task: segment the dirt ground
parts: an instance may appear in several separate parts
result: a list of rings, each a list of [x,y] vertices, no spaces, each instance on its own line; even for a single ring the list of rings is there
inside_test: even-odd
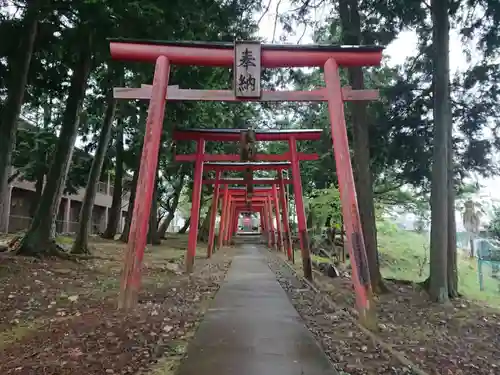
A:
[[[455,300],[446,307],[430,303],[425,292],[419,286],[388,282],[391,292],[376,299],[378,326],[377,336],[430,375],[461,375],[500,374],[500,311],[489,307],[479,305],[463,299]],[[412,373],[377,345],[351,321],[345,315],[354,316],[350,310],[354,307],[354,295],[351,283],[347,275],[336,279],[332,279],[315,272],[315,284],[323,296],[326,295],[336,305],[337,309],[323,302],[323,298],[319,296],[295,277],[288,267],[283,264],[284,258],[272,255],[270,259],[271,267],[276,270],[282,284],[308,325],[339,370],[349,374],[397,374]],[[299,262],[296,262],[295,269],[301,274]]]
[[[186,242],[184,236],[163,241],[165,245],[152,247],[146,251],[139,308],[133,313],[127,314],[117,311],[116,304],[125,245],[114,241],[93,240],[94,254],[100,258],[75,263],[54,259],[37,260],[0,254],[0,374],[41,375],[69,374],[73,375],[110,374],[171,374],[182,356],[199,320],[219,287],[231,262],[232,251],[219,251],[210,261],[197,256],[194,274],[187,276],[182,273]],[[205,249],[200,246],[198,253],[204,255]]]
[[[0,253],[0,374],[67,375],[117,374],[172,375],[182,357],[199,321],[219,287],[231,262],[234,249],[221,250],[210,260],[203,259],[204,245],[199,246],[195,272],[189,277],[182,273],[186,237],[180,236],[164,241],[163,245],[147,250],[144,262],[143,284],[138,311],[128,315],[115,310],[125,245],[114,241],[93,240],[94,254],[97,258],[76,263],[54,259],[37,260]],[[378,329],[376,335],[427,373],[435,375],[500,375],[500,311],[460,299],[445,307],[430,304],[425,293],[415,285],[388,283],[391,293],[377,298]],[[415,373],[360,329],[353,318],[354,294],[348,277],[333,279],[315,273],[315,284],[322,292],[317,294],[285,265],[283,257],[269,252],[269,264],[294,305],[341,375],[394,375]],[[325,295],[332,301],[333,305],[325,302]],[[300,261],[294,266],[300,273]]]

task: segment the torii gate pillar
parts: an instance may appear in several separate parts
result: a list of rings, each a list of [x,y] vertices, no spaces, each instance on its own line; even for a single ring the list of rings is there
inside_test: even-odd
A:
[[[214,249],[215,227],[217,213],[218,209],[218,205],[220,188],[220,184],[219,182],[221,174],[221,171],[216,171],[216,177],[213,196],[212,201],[211,213],[209,231],[209,235],[207,251],[207,258],[210,258],[212,254]]]
[[[140,164],[138,181],[128,242],[118,304],[118,308],[129,309],[136,307],[141,278],[141,267],[147,240],[148,225],[151,207],[158,160],[158,156],[162,131],[170,69],[169,60],[164,56],[159,56],[156,61],[153,86],[149,106]]]
[[[199,221],[201,195],[203,171],[203,156],[205,149],[205,140],[200,138],[197,142],[197,146],[196,159],[194,169],[194,177],[192,199],[191,214],[190,231],[189,229],[188,245],[185,262],[186,270],[189,273],[193,271],[194,262],[196,251]]]
[[[338,70],[339,67],[335,59],[331,58],[324,65],[324,74],[326,86],[326,93],[328,100],[328,107],[331,123],[331,131],[338,178],[342,210],[346,232],[348,249],[352,266],[352,278],[356,296],[356,301],[361,321],[368,325],[374,320],[374,316],[368,316],[374,313],[372,306],[372,292],[366,251],[359,213],[353,174],[349,150],[342,95],[340,78]]]
[[[278,200],[278,193],[276,184],[272,184],[272,193],[273,205],[275,209],[276,224],[277,236],[277,250],[279,251],[283,251],[283,245],[282,230],[281,221],[280,208]]]
[[[224,191],[222,202],[221,216],[219,225],[218,244],[218,248],[221,249],[224,245],[224,240],[226,224],[228,217],[227,219],[227,214],[229,202],[229,193],[228,186],[230,185],[226,185]]]
[[[310,256],[309,241],[303,199],[303,195],[300,172],[299,164],[297,156],[297,147],[295,138],[291,137],[289,141],[289,145],[291,156],[292,180],[293,181],[294,195],[296,205],[296,209],[298,225],[298,229],[301,249],[302,260],[303,264],[304,276],[307,280],[312,280],[312,266]]]
[[[283,226],[282,233],[283,247],[287,254],[289,260],[292,261],[293,259],[293,254],[291,234],[289,226],[288,215],[287,198],[285,194],[285,187],[283,179],[283,175],[282,171],[278,171],[279,187],[280,191],[279,194],[279,198],[281,207],[282,221]]]

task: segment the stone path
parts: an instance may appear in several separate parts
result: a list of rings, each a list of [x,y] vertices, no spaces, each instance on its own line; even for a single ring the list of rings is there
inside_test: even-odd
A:
[[[323,351],[315,341],[289,300],[287,295],[278,283],[273,272],[269,269],[265,257],[259,251],[259,247],[254,245],[243,245],[239,255],[235,256],[225,281],[208,311],[188,349],[187,356],[180,365],[177,375],[331,375],[337,375]]]

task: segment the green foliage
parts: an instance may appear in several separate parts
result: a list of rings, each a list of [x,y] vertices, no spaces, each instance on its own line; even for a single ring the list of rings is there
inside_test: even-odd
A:
[[[33,182],[42,181],[48,173],[51,161],[54,155],[57,137],[52,130],[47,130],[36,128],[19,129],[17,133],[16,146],[13,156],[13,165],[17,170],[15,174],[18,178]],[[80,150],[75,150],[71,167],[69,171],[65,189],[65,193],[70,194],[76,193],[80,188],[85,186],[92,159],[88,154]]]
[[[387,221],[377,221],[377,228],[381,271],[384,278],[389,278],[419,282],[423,281],[428,277],[429,247],[429,237],[427,233],[423,234],[400,229],[395,225]],[[499,282],[490,276],[489,270],[485,272],[485,290],[480,292],[475,259],[470,259],[467,255],[461,256],[462,250],[459,249],[458,265],[459,287],[460,292],[466,297],[476,301],[485,302],[496,307],[500,306],[500,298],[498,290]]]
[[[500,239],[500,207],[496,205],[493,209],[492,216],[487,228],[489,234],[498,239]]]
[[[313,190],[308,201],[308,206],[316,226],[321,227],[327,226],[334,228],[341,229],[342,223],[342,219],[340,199],[340,195],[338,189],[333,186],[326,189],[317,189]]]
[[[361,20],[361,43],[387,45],[406,27],[418,32],[418,52],[399,67],[392,68],[385,66],[375,69],[366,69],[365,86],[381,89],[381,100],[369,103],[370,167],[376,186],[383,185],[388,173],[395,194],[384,194],[383,200],[389,200],[391,204],[409,199],[399,187],[407,184],[413,186],[419,195],[429,191],[433,134],[433,121],[432,72],[430,40],[431,27],[428,7],[422,5],[421,1],[406,1],[384,2],[375,0],[358,2]],[[456,74],[451,84],[453,119],[455,127],[453,143],[455,180],[458,189],[473,172],[483,176],[491,176],[499,171],[493,156],[500,144],[494,119],[499,117],[499,84],[498,48],[492,48],[500,42],[498,22],[500,7],[494,2],[486,0],[477,0],[467,3],[454,2],[450,7],[450,14],[456,27],[461,30],[465,42],[479,42],[479,60],[474,62],[466,72]],[[324,140],[306,148],[320,153],[320,161],[304,168],[305,191],[317,188],[326,188],[332,183],[336,183],[335,163],[332,155],[329,118],[325,104],[301,104],[294,103],[281,106],[289,128],[302,127],[318,127],[325,130]],[[330,15],[328,19],[316,23],[311,21],[313,11],[319,5],[296,0],[295,3],[300,11],[281,20],[290,31],[296,28],[296,24],[313,23],[316,41],[324,43],[338,43],[341,35],[337,1],[325,6],[322,12]],[[282,72],[281,81],[293,80],[297,89],[310,89],[323,85],[322,69],[305,72]],[[346,111],[348,135],[352,139],[349,111]],[[463,49],[471,55],[470,47],[464,43]],[[345,82],[347,77],[341,71],[341,78]]]

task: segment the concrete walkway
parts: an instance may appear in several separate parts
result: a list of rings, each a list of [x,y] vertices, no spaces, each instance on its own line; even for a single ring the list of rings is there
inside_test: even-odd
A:
[[[177,375],[337,375],[324,353],[315,341],[289,300],[287,295],[276,280],[274,273],[270,270],[263,255],[259,253],[258,247],[253,245],[243,245],[242,255],[235,256],[225,282],[217,294],[188,349],[187,356],[180,366]]]

